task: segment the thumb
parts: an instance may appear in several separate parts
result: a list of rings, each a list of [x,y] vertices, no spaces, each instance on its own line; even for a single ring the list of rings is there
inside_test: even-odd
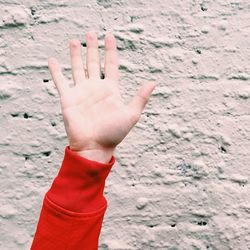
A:
[[[144,109],[149,99],[151,94],[156,86],[156,83],[152,82],[149,82],[140,87],[136,94],[132,99],[128,105],[130,109],[133,113],[136,113],[140,118],[140,116]]]

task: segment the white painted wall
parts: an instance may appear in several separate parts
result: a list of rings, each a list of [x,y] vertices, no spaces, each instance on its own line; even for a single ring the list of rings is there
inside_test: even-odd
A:
[[[112,31],[116,37],[119,49],[121,77],[121,91],[126,103],[144,81],[155,80],[158,84],[139,122],[119,146],[116,153],[117,161],[106,181],[105,193],[108,203],[98,249],[105,250],[147,250],[151,249],[170,250],[212,250],[250,250],[250,190],[249,186],[250,164],[250,21],[250,6],[248,0],[184,1],[101,0],[41,1],[0,0],[0,173],[1,178],[0,207],[0,250],[29,249],[37,224],[44,195],[50,186],[60,166],[67,141],[60,108],[59,98],[47,66],[47,59],[53,55],[59,60],[67,77],[71,79],[71,70],[68,41],[76,37],[84,44],[86,31],[94,30],[98,33],[101,57],[104,58],[104,36],[107,31]]]

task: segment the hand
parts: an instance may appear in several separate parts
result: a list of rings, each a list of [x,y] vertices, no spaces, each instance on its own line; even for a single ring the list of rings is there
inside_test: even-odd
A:
[[[81,54],[81,45],[79,40],[73,39],[69,42],[73,80],[75,85],[71,87],[62,73],[61,69],[57,61],[54,57],[49,58],[48,63],[49,69],[60,97],[61,108],[66,132],[69,140],[70,149],[82,155],[99,161],[108,162],[112,155],[116,147],[125,137],[134,125],[138,122],[142,112],[156,84],[151,81],[141,87],[128,105],[124,104],[120,95],[118,82],[119,80],[119,74],[118,55],[115,37],[110,33],[105,36],[105,58],[104,71],[105,79],[100,78],[101,69],[98,48],[98,40],[95,32],[86,32],[87,55],[86,62],[87,69],[85,72]]]

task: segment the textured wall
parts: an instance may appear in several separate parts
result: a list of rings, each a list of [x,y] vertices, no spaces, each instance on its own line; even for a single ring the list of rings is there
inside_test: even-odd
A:
[[[104,54],[104,36],[107,31],[113,31],[118,43],[121,75],[121,90],[125,103],[133,96],[137,88],[146,80],[155,80],[158,84],[139,122],[118,147],[116,153],[117,161],[107,179],[105,192],[108,203],[99,244],[101,250],[165,249],[176,250],[230,249],[245,250],[250,249],[250,190],[249,186],[250,162],[250,4],[249,0],[213,0],[209,1],[187,0],[164,1],[156,0],[147,1],[137,0],[106,0],[34,1],[0,0],[0,109],[1,113],[0,126],[0,173],[1,177],[0,212],[0,250],[29,249],[36,227],[44,195],[50,186],[61,164],[67,140],[60,108],[59,97],[48,70],[47,59],[53,55],[59,60],[67,77],[72,78],[68,43],[71,38],[80,38],[85,54],[85,31],[94,30],[98,33],[102,63]]]

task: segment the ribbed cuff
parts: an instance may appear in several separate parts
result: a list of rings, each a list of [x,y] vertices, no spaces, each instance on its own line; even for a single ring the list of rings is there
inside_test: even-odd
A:
[[[89,213],[94,212],[102,207],[106,204],[106,200],[103,194],[104,189],[105,185],[105,181],[110,171],[116,160],[114,155],[107,164],[87,159],[70,150],[69,145],[65,147],[65,151],[64,158],[59,171],[51,186],[46,195],[50,200],[59,206],[70,211],[74,212]]]

